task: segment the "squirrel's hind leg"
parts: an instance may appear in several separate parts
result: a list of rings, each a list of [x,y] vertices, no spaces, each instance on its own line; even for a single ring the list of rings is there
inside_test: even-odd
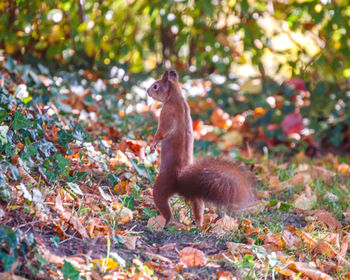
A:
[[[172,212],[171,214],[171,209],[169,203],[169,199],[172,194],[172,192],[167,189],[166,190],[166,186],[162,185],[160,181],[161,180],[156,180],[153,191],[153,199],[157,208],[161,215],[165,218],[166,222],[166,224],[168,224],[171,218]]]
[[[196,222],[199,227],[202,227],[203,223],[204,204],[203,200],[198,198],[193,200],[191,202],[194,215],[195,219]]]

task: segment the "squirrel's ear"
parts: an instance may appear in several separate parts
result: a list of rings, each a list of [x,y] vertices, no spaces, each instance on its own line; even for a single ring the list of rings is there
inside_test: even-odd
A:
[[[163,82],[164,81],[168,81],[169,77],[169,71],[165,71],[162,77]]]
[[[166,91],[167,91],[169,87],[168,83],[169,79],[169,71],[165,71],[164,75],[163,73],[162,82],[163,86]]]
[[[178,75],[176,71],[175,70],[171,70],[169,74],[170,75],[170,79],[174,80],[174,81],[178,82]]]

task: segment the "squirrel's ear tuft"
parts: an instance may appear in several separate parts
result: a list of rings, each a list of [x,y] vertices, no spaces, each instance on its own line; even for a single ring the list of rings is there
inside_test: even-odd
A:
[[[170,79],[174,80],[174,81],[178,82],[178,75],[176,71],[175,70],[171,70],[169,74],[170,75]]]

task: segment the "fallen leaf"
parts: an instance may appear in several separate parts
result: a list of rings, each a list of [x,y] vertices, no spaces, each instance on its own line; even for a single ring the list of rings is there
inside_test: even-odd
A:
[[[36,185],[37,183],[37,181],[29,174],[28,174],[22,166],[19,166],[18,168],[18,172],[21,177],[23,178],[23,182],[26,184],[31,184]]]
[[[124,236],[123,238],[125,242],[124,245],[127,249],[134,250],[136,247],[136,242],[139,238],[139,236]]]
[[[261,236],[264,241],[264,245],[267,245],[270,250],[277,251],[281,250],[284,246],[285,245],[285,241],[282,238],[282,234],[280,233],[272,234],[274,233],[269,233],[264,236]]]
[[[304,243],[307,247],[311,248],[315,246],[316,246],[316,245],[318,241],[310,236],[309,234],[303,231],[302,232],[302,239]]]
[[[316,215],[316,220],[324,223],[331,229],[336,231],[341,229],[342,228],[342,224],[332,216],[329,212],[325,210],[320,210]]]
[[[0,275],[0,280],[26,280],[28,279],[17,275],[15,275],[10,272],[1,272]]]
[[[179,211],[178,213],[179,217],[179,221],[184,224],[186,225],[190,225],[192,222],[191,218],[190,217],[188,212],[188,208],[182,207]]]
[[[315,166],[311,166],[311,171],[310,169],[311,175],[311,176],[315,178],[321,179],[325,182],[329,184],[335,175],[335,173],[326,169],[325,169],[321,167]]]
[[[272,175],[270,176],[269,177],[269,190],[273,191],[277,191],[282,189],[283,188],[279,179],[277,175]]]
[[[284,242],[287,249],[291,250],[295,250],[300,249],[302,245],[302,241],[300,237],[298,235],[294,234],[291,232],[287,230],[284,230],[282,234],[282,239]]]
[[[129,222],[129,221],[133,220],[133,213],[131,209],[124,207],[121,210],[117,211],[118,219],[119,217],[118,222],[122,224],[125,223]]]
[[[343,214],[345,218],[345,222],[350,222],[350,205],[349,205],[346,210]]]
[[[295,176],[288,180],[288,183],[291,185],[296,186],[300,185],[303,186],[312,182],[312,178],[309,172],[299,172],[301,173],[297,173]]]
[[[231,280],[236,279],[230,271],[225,271],[227,270],[223,271],[217,270],[217,273],[219,277],[216,279],[221,280]]]
[[[289,266],[290,269],[296,272],[300,272],[304,275],[312,279],[313,280],[333,280],[333,278],[327,274],[315,268],[310,267],[308,264],[300,262],[293,262],[295,263],[291,263]]]
[[[82,224],[79,218],[76,213],[73,213],[71,218],[70,221],[70,222],[75,230],[84,238],[88,239],[89,237],[89,236],[86,229]]]
[[[129,159],[126,155],[126,154],[119,150],[116,152],[116,156],[112,158],[110,158],[109,163],[112,166],[125,164],[127,167],[131,168],[132,166],[132,164]]]
[[[146,254],[151,260],[155,261],[164,262],[162,263],[172,264],[172,261],[169,259],[161,255],[155,254],[154,253],[146,252]]]
[[[211,230],[211,232],[215,233],[219,235],[224,234],[230,231],[235,231],[238,229],[239,225],[238,219],[233,218],[225,214],[223,218],[222,218],[217,221],[216,222]]]
[[[180,257],[181,262],[183,263],[188,267],[196,266],[200,266],[206,264],[207,261],[204,253],[201,251],[197,249],[190,247],[186,247],[179,251]]]
[[[277,266],[276,268],[275,266],[275,271],[285,276],[291,276],[293,272],[290,270],[286,268],[284,268]]]
[[[313,209],[313,208],[316,204],[317,203],[317,199],[316,195],[312,195],[309,197],[308,197],[304,194],[300,194],[294,202],[294,207],[300,209],[305,210],[309,210]]]
[[[144,158],[145,154],[145,152],[146,142],[141,140],[125,139],[124,139],[122,143],[122,145],[124,145],[136,156],[141,157],[139,158]]]
[[[324,241],[320,241],[313,250],[314,253],[317,253],[329,257],[327,258],[332,258],[336,256],[337,254],[337,253],[334,249],[328,242]]]
[[[160,215],[156,216],[158,217],[153,217],[148,220],[147,227],[149,227],[153,228],[153,230],[158,232],[163,230],[166,223],[166,221],[164,217]]]
[[[88,234],[85,228],[82,224],[79,218],[76,213],[72,213],[65,209],[64,209],[62,201],[61,196],[59,193],[56,198],[56,204],[55,202],[56,209],[62,217],[65,220],[70,223],[77,232],[84,238],[89,238]]]
[[[100,267],[104,267],[107,271],[118,268],[119,266],[119,264],[112,258],[105,258],[103,259],[94,259],[93,258],[92,263],[101,265],[100,266]]]

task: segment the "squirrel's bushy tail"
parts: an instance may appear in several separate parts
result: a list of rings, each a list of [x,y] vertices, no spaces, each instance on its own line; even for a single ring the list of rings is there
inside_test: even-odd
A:
[[[191,200],[199,198],[220,206],[225,206],[234,210],[243,209],[248,206],[256,200],[253,186],[254,184],[254,179],[244,165],[240,163],[221,159],[214,159],[208,158],[199,160],[183,169],[178,176],[178,183],[176,186],[175,192]]]

